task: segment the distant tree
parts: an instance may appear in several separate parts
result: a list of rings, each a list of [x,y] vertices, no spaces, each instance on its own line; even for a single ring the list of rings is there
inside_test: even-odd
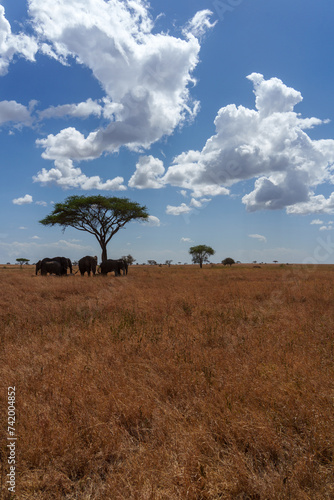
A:
[[[122,258],[128,265],[132,265],[136,260],[137,259],[134,259],[130,254],[126,256],[122,256]]]
[[[147,261],[149,265],[157,265],[157,262],[154,260],[149,260]]]
[[[39,221],[41,224],[50,226],[59,225],[65,230],[68,227],[72,227],[81,231],[87,232],[95,236],[102,250],[102,261],[107,260],[107,245],[113,236],[130,221],[138,219],[143,220],[148,218],[147,210],[145,206],[141,206],[137,203],[133,202],[126,198],[110,197],[105,197],[100,195],[92,196],[79,196],[75,195],[69,197],[62,203],[56,203],[53,212],[43,219]]]
[[[172,260],[166,260],[165,263],[166,266],[167,264],[169,268],[170,267]]]
[[[276,260],[274,260],[273,263],[275,263],[275,264],[279,262]]]
[[[235,263],[234,259],[227,257],[229,258],[225,258],[222,262],[222,263],[225,267],[227,265],[232,266],[232,264],[236,264]]]
[[[210,247],[205,245],[198,245],[190,248],[189,251],[190,255],[192,255],[192,262],[200,264],[200,268],[202,268],[203,262],[207,262],[209,261],[208,257],[214,255],[215,251]]]
[[[20,268],[22,268],[22,266],[25,262],[26,265],[30,260],[31,259],[21,258],[17,258],[16,260],[19,264],[20,262]]]

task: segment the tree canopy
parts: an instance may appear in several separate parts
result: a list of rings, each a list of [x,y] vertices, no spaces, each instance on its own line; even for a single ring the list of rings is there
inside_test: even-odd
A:
[[[113,236],[131,220],[144,220],[148,218],[147,208],[129,200],[128,198],[106,197],[100,195],[92,196],[79,196],[76,195],[68,197],[63,203],[56,203],[51,214],[39,221],[42,225],[49,226],[60,225],[64,231],[68,227],[72,227],[78,230],[87,232],[95,236],[99,243],[102,251],[102,261],[107,259],[107,245]]]
[[[124,261],[129,265],[131,265],[137,260],[130,254],[126,256],[123,256],[121,257],[123,261]]]
[[[232,266],[234,263],[235,265],[235,263],[234,259],[233,259],[229,257],[225,258],[222,262],[222,263],[225,267],[227,265]]]
[[[202,268],[203,262],[208,262],[208,257],[214,255],[215,251],[210,247],[206,245],[197,245],[197,246],[190,247],[189,252],[192,256],[192,262],[200,264],[200,268]]]

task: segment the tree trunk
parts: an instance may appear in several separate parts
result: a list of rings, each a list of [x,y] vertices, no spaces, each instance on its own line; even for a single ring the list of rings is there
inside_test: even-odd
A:
[[[200,268],[202,268],[203,261],[201,258],[199,262],[200,264]]]
[[[102,261],[107,260],[107,247],[105,243],[106,242],[100,242],[101,247],[102,251],[101,258],[101,262],[104,262]]]

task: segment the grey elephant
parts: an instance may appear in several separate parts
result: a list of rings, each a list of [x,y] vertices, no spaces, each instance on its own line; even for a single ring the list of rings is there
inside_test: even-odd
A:
[[[121,264],[121,268],[123,271],[123,276],[124,274],[127,275],[128,273],[128,262],[126,260],[122,259],[120,259]]]
[[[121,270],[123,271],[123,275],[127,274],[128,268],[128,266],[126,262],[122,259],[115,260],[111,259],[106,259],[108,260],[103,261],[100,266],[100,273],[103,275],[107,275],[109,271],[110,272],[115,272],[115,276],[117,276],[121,275]]]
[[[40,270],[41,270],[42,260],[39,260],[36,264],[35,274],[37,275]]]
[[[42,270],[42,268],[46,262],[50,262],[54,260],[48,257],[38,261],[36,265],[36,270],[35,272],[37,276],[38,272]]]
[[[81,258],[78,263],[79,265],[79,269],[81,276],[85,276],[84,275],[86,271],[89,277],[90,275],[91,271],[94,276],[96,272],[97,262],[97,256],[86,256],[82,258]]]
[[[53,261],[59,262],[59,263],[61,266],[61,273],[62,275],[66,275],[67,274],[67,270],[69,267],[71,275],[72,273],[72,265],[70,259],[63,257],[58,257],[58,256],[51,259]]]
[[[60,276],[62,275],[62,267],[60,263],[56,261],[49,260],[45,260],[41,265],[41,275],[45,277],[48,273],[50,274],[54,274]]]
[[[72,263],[70,259],[68,258],[66,258],[67,263],[67,267],[70,271],[70,274],[74,274],[72,272]]]
[[[60,264],[61,268],[61,275],[67,275],[67,270],[69,267],[71,275],[72,273],[72,264],[70,260],[70,259],[63,257],[55,257],[53,258],[45,258],[37,262],[36,267],[36,272],[35,270],[36,276],[38,273],[40,269],[41,271],[44,262],[53,261],[53,262],[57,262]]]

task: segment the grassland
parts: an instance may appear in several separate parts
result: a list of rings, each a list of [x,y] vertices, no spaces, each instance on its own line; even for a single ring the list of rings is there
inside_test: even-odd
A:
[[[8,471],[7,424],[7,387],[16,385],[17,469],[16,487],[19,499],[140,500],[276,499],[321,500],[334,498],[334,383],[334,266],[303,267],[278,265],[259,268],[236,266],[231,268],[180,266],[164,267],[132,266],[127,277],[35,277],[33,267],[0,268],[0,360],[1,492],[4,499],[10,498],[5,482]]]

